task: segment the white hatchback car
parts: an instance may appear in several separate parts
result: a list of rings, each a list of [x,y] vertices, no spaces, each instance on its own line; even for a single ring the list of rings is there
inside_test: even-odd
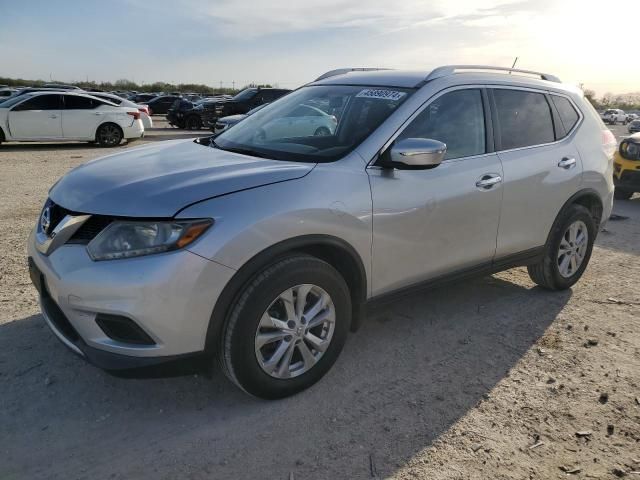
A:
[[[103,147],[111,147],[119,145],[123,139],[135,139],[144,136],[144,127],[141,120],[141,113],[135,108],[123,108],[85,93],[65,92],[36,92],[11,98],[0,104],[0,142],[5,141],[85,141],[94,142]]]

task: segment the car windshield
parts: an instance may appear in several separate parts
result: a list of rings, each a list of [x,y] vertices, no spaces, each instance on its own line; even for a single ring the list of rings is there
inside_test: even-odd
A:
[[[302,87],[253,114],[237,125],[212,140],[212,146],[223,149],[270,159],[310,162],[327,162],[337,160],[351,151],[365,139],[413,93],[413,89],[357,86],[330,85]]]

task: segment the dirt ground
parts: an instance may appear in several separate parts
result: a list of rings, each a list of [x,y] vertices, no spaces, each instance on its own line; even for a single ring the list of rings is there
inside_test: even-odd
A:
[[[0,479],[368,479],[372,478],[419,479],[640,478],[640,324],[640,197],[615,204],[614,213],[628,218],[610,222],[598,238],[591,263],[582,280],[571,291],[552,293],[536,288],[522,268],[411,296],[370,314],[360,332],[351,335],[337,364],[321,382],[295,397],[275,402],[255,400],[238,391],[216,368],[212,374],[158,379],[118,379],[89,365],[68,351],[49,331],[39,313],[25,263],[25,241],[52,184],[71,167],[110,152],[85,145],[8,145],[0,145],[0,224],[3,246],[0,250]],[[162,128],[153,131],[146,142],[190,134]]]

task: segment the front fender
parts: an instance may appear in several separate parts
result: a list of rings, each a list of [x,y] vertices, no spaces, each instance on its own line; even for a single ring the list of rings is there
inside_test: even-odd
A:
[[[214,225],[203,237],[189,247],[192,252],[234,269],[238,270],[256,255],[272,246],[289,239],[309,235],[324,235],[338,238],[349,244],[359,256],[365,269],[367,278],[370,278],[372,229],[371,198],[369,183],[362,160],[354,156],[351,160],[319,165],[305,177],[227,195],[198,203],[180,212],[177,218],[214,218]]]

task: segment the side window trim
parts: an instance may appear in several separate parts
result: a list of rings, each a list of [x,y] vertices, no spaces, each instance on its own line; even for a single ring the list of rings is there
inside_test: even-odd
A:
[[[488,132],[493,130],[493,125],[490,126],[487,122],[487,115],[490,115],[488,106],[486,103],[486,92],[487,86],[479,84],[466,84],[446,88],[435,93],[417,108],[402,124],[384,144],[370,162],[368,163],[367,168],[379,168],[376,163],[384,152],[389,149],[392,144],[413,121],[432,103],[442,96],[449,93],[460,90],[480,90],[481,94],[485,123],[485,135],[488,136]],[[443,160],[442,163],[455,162],[471,158],[479,157],[492,154],[496,151],[493,139],[486,138],[485,143],[485,153],[464,157]]]
[[[552,114],[552,118],[554,126],[554,137],[556,141],[558,141],[566,137],[566,131],[564,126],[561,120],[560,115],[555,104],[552,100],[551,96],[548,92],[545,96],[548,104],[549,104]]]

